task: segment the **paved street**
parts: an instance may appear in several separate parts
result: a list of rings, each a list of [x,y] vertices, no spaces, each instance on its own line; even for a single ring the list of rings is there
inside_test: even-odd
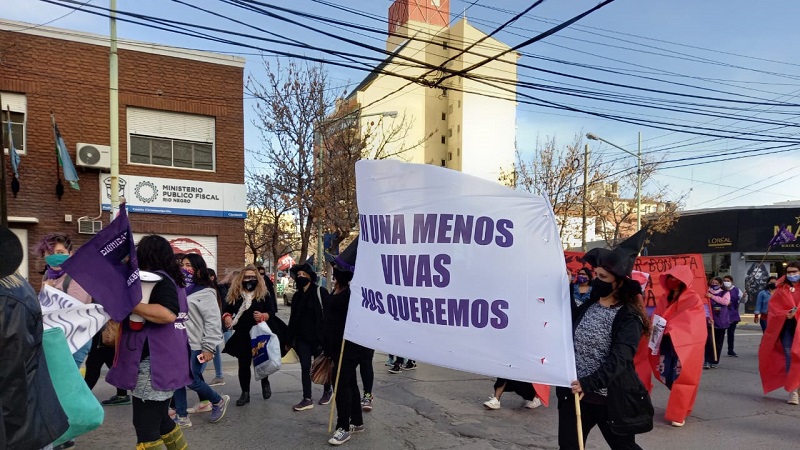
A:
[[[459,448],[463,450],[482,449],[557,448],[557,411],[554,404],[534,410],[522,409],[523,400],[512,393],[503,395],[501,410],[487,412],[481,405],[492,392],[493,379],[421,364],[417,370],[396,375],[388,374],[383,364],[386,355],[376,355],[374,365],[376,374],[374,411],[365,415],[366,432],[355,436],[344,447],[356,449],[430,449]],[[777,392],[766,397],[761,395],[756,356],[761,330],[757,325],[749,324],[739,329],[736,342],[739,358],[723,357],[718,369],[703,372],[701,389],[693,415],[682,429],[672,428],[662,420],[668,391],[660,385],[654,389],[653,400],[656,407],[655,430],[637,439],[645,449],[795,449],[800,407],[787,405],[785,393]],[[268,402],[261,399],[259,386],[253,381],[253,401],[245,407],[231,405],[225,418],[218,424],[205,423],[206,414],[192,415],[194,426],[185,431],[191,449],[326,448],[329,435],[326,431],[329,409],[318,405],[311,411],[293,412],[290,407],[301,399],[299,364],[286,366],[271,378],[274,395]],[[113,449],[132,448],[135,439],[130,419],[130,406],[106,407],[106,421],[100,429],[78,440],[78,449]],[[219,390],[235,399],[239,396],[235,362],[227,359],[225,367],[227,385]],[[586,449],[607,449],[599,432],[595,429],[589,437]],[[112,388],[101,381],[95,389],[95,394],[102,399],[114,394]],[[189,392],[190,405],[196,401],[196,394]],[[315,386],[315,398],[320,398],[321,387]]]

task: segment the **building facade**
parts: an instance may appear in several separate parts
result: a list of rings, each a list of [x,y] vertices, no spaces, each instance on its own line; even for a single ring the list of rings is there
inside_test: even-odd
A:
[[[512,169],[515,158],[517,61],[520,54],[511,51],[507,45],[493,38],[486,38],[486,34],[471,25],[464,17],[451,26],[449,1],[396,0],[389,9],[387,49],[391,54],[350,93],[347,100],[360,106],[362,116],[391,112],[398,115],[383,126],[408,126],[403,140],[394,143],[389,153],[396,153],[399,148],[406,149],[398,157],[410,162],[438,165],[498,182],[501,172]],[[433,83],[448,73],[431,69],[446,63],[447,68],[456,71],[469,68],[476,64],[497,57],[485,64],[469,71],[471,76],[503,80],[485,83],[471,78],[453,76],[432,87],[408,81],[419,78]],[[362,129],[376,121],[372,118],[362,124]]]
[[[119,45],[119,127],[120,195],[126,198],[134,236],[154,233],[166,236],[177,250],[203,254],[212,268],[221,269],[242,265],[244,253],[243,236],[246,201],[244,179],[243,58],[123,40]],[[0,20],[0,100],[4,127],[10,109],[15,146],[20,154],[20,191],[14,197],[8,185],[9,226],[18,234],[27,252],[20,271],[36,286],[45,262],[29,251],[41,237],[50,232],[68,233],[79,246],[108,223],[110,202],[109,159],[109,42],[106,36]],[[80,191],[70,188],[56,162],[54,131],[51,118],[55,120],[79,175]],[[66,188],[60,198],[55,194],[58,177]],[[12,175],[7,163],[7,179]]]

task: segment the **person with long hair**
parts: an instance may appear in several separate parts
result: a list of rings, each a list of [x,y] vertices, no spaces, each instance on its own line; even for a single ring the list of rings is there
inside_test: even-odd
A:
[[[225,346],[224,352],[236,357],[238,361],[238,376],[242,394],[236,402],[236,406],[244,406],[250,402],[250,390],[252,354],[250,332],[251,328],[261,322],[265,322],[275,315],[266,285],[254,266],[250,265],[242,269],[236,277],[232,279],[224,308],[223,319],[226,328],[234,332]],[[263,399],[269,399],[272,394],[269,379],[267,377],[261,380],[262,394]]]
[[[229,336],[226,336],[224,327],[224,323],[220,322],[220,327],[223,338],[223,343],[217,346],[213,359],[213,364],[215,372],[215,377],[209,384],[209,386],[224,386],[225,384],[224,375],[222,371],[222,357],[221,355],[223,346]],[[221,317],[225,297],[227,294],[227,289],[223,292],[218,282],[218,278],[216,272],[212,269],[208,269],[211,286],[215,289],[217,296],[217,301]]]
[[[291,304],[291,310],[287,333],[289,346],[295,349],[301,365],[301,380],[303,392],[303,399],[297,404],[293,406],[293,410],[298,411],[313,409],[312,391],[310,371],[312,359],[320,355],[323,351],[324,340],[323,335],[323,302],[328,293],[326,289],[316,284],[317,275],[309,263],[295,264],[290,270],[295,279],[298,289],[293,296]],[[319,405],[326,405],[330,403],[332,395],[331,386],[326,383]]]
[[[800,261],[792,261],[787,263],[785,275],[777,281],[776,288],[769,301],[768,308],[769,317],[766,330],[761,341],[758,354],[759,362],[759,369],[763,390],[765,394],[782,387],[789,393],[788,404],[795,405],[800,404],[800,344],[796,339],[798,326],[797,311],[800,306]]]
[[[705,360],[704,369],[715,369],[719,363],[726,332],[730,325],[730,312],[728,308],[731,297],[730,292],[723,290],[723,279],[719,277],[713,277],[710,282],[706,295],[711,307],[708,317],[707,329],[708,333],[706,344]]]
[[[769,276],[766,286],[758,294],[754,312],[754,322],[760,324],[763,334],[766,330],[768,322],[768,305],[771,297],[777,288],[777,276]]]
[[[635,353],[641,338],[650,328],[650,321],[645,311],[640,284],[630,278],[635,258],[645,236],[641,231],[612,251],[607,249],[593,249],[586,253],[584,260],[594,268],[595,274],[590,298],[573,311],[573,327],[576,367],[578,379],[572,382],[570,388],[557,387],[559,418],[559,448],[572,450],[579,448],[576,421],[575,395],[583,395],[580,401],[584,441],[595,424],[599,427],[608,445],[614,449],[640,449],[635,440],[635,434],[618,434],[612,427],[610,417],[623,417],[628,421],[650,422],[652,429],[652,406],[649,411],[643,408],[619,408],[620,401],[610,401],[626,394],[638,384],[646,397],[647,393],[634,368],[633,362]]]
[[[691,413],[698,390],[704,358],[704,348],[706,340],[704,303],[702,299],[692,288],[694,276],[688,266],[679,264],[660,276],[660,284],[664,289],[664,295],[657,300],[654,314],[667,320],[659,342],[653,342],[657,346],[654,355],[648,345],[641,346],[639,350],[645,352],[649,360],[651,373],[671,391],[667,405],[665,417],[674,427],[683,427],[685,420]],[[650,372],[643,380],[649,391],[652,386]]]
[[[215,423],[220,421],[225,414],[230,399],[229,395],[221,395],[215,391],[204,381],[203,374],[206,363],[212,360],[215,352],[222,340],[221,321],[216,289],[212,285],[206,263],[201,255],[188,253],[181,262],[189,309],[189,319],[187,323],[187,329],[191,351],[189,359],[193,380],[187,387],[197,392],[201,401],[205,400],[211,403],[209,422]],[[191,427],[192,423],[188,416],[186,388],[182,387],[175,391],[174,401],[176,413],[175,422],[182,427]]]
[[[572,290],[572,296],[575,303],[579,306],[590,298],[591,292],[591,285],[593,277],[592,272],[588,267],[583,267],[578,270]]]
[[[184,278],[168,241],[159,235],[149,235],[142,238],[135,248],[140,271],[154,272],[162,278],[152,288],[148,303],[140,303],[131,311],[145,319],[142,329],[134,330],[131,326],[131,320],[125,320],[120,324],[121,332],[116,362],[107,375],[107,381],[116,387],[133,391],[133,423],[137,438],[137,449],[151,449],[163,444],[169,450],[185,449],[187,445],[181,429],[169,415],[169,404],[175,390],[190,384],[192,380],[189,364],[189,343],[185,323],[188,313],[188,304],[184,287]]]

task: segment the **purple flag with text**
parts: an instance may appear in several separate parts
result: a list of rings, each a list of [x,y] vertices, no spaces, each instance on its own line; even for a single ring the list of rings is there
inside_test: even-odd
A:
[[[770,249],[777,246],[782,245],[793,242],[797,239],[791,231],[789,231],[785,225],[781,225],[781,226],[775,236],[770,240],[769,245]]]
[[[135,246],[125,205],[121,204],[119,215],[104,229],[76,251],[73,255],[62,264],[62,268],[86,290],[98,304],[102,304],[113,320],[120,322],[125,319],[142,299],[142,292]]]

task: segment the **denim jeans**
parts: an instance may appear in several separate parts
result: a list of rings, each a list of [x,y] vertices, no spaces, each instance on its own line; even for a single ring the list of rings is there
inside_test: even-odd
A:
[[[193,380],[191,384],[187,386],[190,389],[196,392],[201,400],[208,400],[215,404],[221,400],[221,396],[205,383],[202,375],[205,364],[201,364],[196,357],[203,352],[193,350],[190,354],[190,363]],[[187,403],[186,386],[175,391],[174,398],[176,413],[180,416],[187,416]]]
[[[90,351],[92,346],[93,340],[89,340],[84,346],[79,349],[73,354],[73,358],[79,369],[81,366],[87,357],[87,356]]]
[[[795,333],[793,327],[785,327],[781,332],[780,339],[784,350],[786,362],[786,368],[787,374],[790,370],[791,358],[791,351]]]
[[[232,331],[228,330],[223,332],[224,341],[222,345],[217,346],[216,351],[213,358],[213,362],[215,370],[215,377],[220,379],[224,378],[222,370],[222,358],[221,354],[225,344],[232,335]]]

